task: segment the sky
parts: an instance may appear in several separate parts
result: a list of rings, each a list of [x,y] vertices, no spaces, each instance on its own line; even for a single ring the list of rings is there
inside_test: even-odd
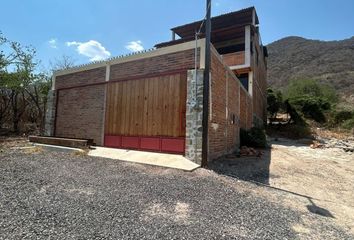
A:
[[[41,62],[41,67],[48,68],[50,61],[54,62],[64,55],[71,56],[76,65],[151,48],[157,43],[170,40],[171,36],[170,28],[202,19],[205,15],[205,0],[63,0],[1,0],[0,9],[0,31],[9,39],[19,42],[24,45],[32,45],[37,51],[37,57]],[[340,40],[354,36],[354,0],[212,0],[212,16],[234,11],[255,5],[260,22],[260,30],[263,43],[267,44],[287,36],[299,36],[311,39],[326,40]]]

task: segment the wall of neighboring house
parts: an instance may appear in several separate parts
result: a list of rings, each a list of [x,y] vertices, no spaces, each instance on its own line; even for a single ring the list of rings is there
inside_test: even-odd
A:
[[[248,114],[252,113],[252,109],[245,106],[241,113],[241,100],[251,105],[251,97],[247,92],[234,74],[223,62],[221,57],[214,48],[212,48],[211,61],[211,73],[209,117],[209,159],[211,160],[236,150],[239,146],[239,133],[241,124],[251,125],[251,120]]]
[[[266,60],[264,54],[263,48],[260,44],[260,38],[259,34],[256,30],[252,38],[253,46],[253,53],[251,58],[251,62],[253,78],[252,90],[253,106],[253,125],[257,126],[262,125],[266,120],[266,106],[267,103],[266,98],[267,78],[266,69]]]

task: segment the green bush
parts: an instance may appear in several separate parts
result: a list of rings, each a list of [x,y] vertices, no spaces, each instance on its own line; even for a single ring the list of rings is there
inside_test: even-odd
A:
[[[343,111],[334,112],[334,116],[332,117],[335,119],[333,119],[336,124],[339,124],[354,117],[354,113],[350,111],[346,110],[341,110]]]
[[[334,88],[328,85],[319,83],[319,82],[313,79],[296,79],[298,80],[294,80],[290,81],[289,85],[286,90],[285,93],[285,97],[289,99],[294,99],[304,97],[311,97],[320,98],[324,100],[329,103],[336,103],[338,100],[338,96]]]
[[[308,118],[312,119],[318,122],[325,122],[326,118],[325,119],[324,111],[326,111],[330,109],[330,103],[322,98],[316,97],[303,96],[296,98],[290,99],[291,104],[295,106],[298,110],[300,110],[305,117]]]
[[[354,128],[354,118],[346,120],[341,124],[342,129],[343,128],[349,130],[353,130]]]
[[[267,146],[265,130],[260,128],[254,127],[253,126],[250,130],[240,129],[240,140],[241,146],[256,147],[265,147]]]

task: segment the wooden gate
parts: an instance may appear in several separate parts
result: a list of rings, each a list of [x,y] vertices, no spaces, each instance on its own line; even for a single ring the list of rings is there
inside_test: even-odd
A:
[[[185,139],[185,123],[186,101],[186,72],[159,76],[134,79],[111,82],[107,86],[106,112],[105,125],[105,146],[110,147],[134,149],[163,152],[184,153]]]

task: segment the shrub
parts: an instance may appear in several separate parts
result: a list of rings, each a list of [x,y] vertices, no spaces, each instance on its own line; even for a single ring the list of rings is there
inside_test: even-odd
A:
[[[333,105],[337,103],[338,97],[334,88],[328,85],[322,84],[315,80],[311,79],[292,80],[285,92],[286,97],[293,106],[307,118],[309,118],[321,123],[326,122],[325,112],[331,109]]]
[[[334,112],[334,116],[332,117],[335,119],[333,119],[336,124],[339,124],[354,117],[354,113],[350,111],[345,110],[341,110],[343,111]]]
[[[353,130],[354,128],[354,118],[346,120],[341,124],[342,129],[343,128],[349,130]]]
[[[248,130],[242,129],[240,129],[240,140],[241,146],[256,147],[265,147],[267,146],[265,130],[261,128],[253,127],[252,128]]]
[[[312,119],[318,122],[325,122],[326,118],[325,119],[324,111],[329,110],[330,108],[330,103],[322,98],[317,97],[301,96],[303,97],[293,98],[295,99],[290,99],[291,104],[293,105],[302,112],[305,117],[308,118]]]
[[[320,98],[324,100],[329,103],[336,103],[338,100],[338,96],[334,88],[328,85],[319,83],[319,82],[313,79],[297,79],[299,80],[294,80],[290,81],[289,85],[286,90],[285,93],[286,98],[290,99],[294,99],[304,97],[313,97]]]

